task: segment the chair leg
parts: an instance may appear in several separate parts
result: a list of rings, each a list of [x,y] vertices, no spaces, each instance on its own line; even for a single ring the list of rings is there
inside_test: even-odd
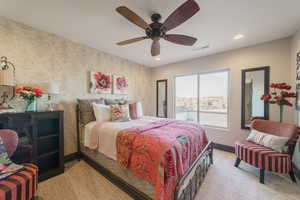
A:
[[[212,165],[214,164],[213,159],[213,149],[212,149],[209,154],[210,162],[211,166]]]
[[[235,165],[233,166],[238,167],[241,161],[241,159],[237,158],[235,162]]]
[[[294,172],[293,167],[292,167],[290,172],[289,173],[291,180],[295,183],[297,183],[296,178]]]
[[[264,169],[260,169],[260,183],[263,184],[264,184],[264,182],[265,170]]]

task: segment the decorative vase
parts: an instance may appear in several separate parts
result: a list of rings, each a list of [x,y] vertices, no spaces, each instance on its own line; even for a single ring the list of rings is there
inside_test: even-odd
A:
[[[29,112],[36,112],[37,110],[37,103],[36,99],[32,99],[34,100],[29,100],[25,101],[27,102],[26,110],[24,111]]]
[[[279,105],[280,107],[280,122],[283,122],[283,117],[284,105]]]

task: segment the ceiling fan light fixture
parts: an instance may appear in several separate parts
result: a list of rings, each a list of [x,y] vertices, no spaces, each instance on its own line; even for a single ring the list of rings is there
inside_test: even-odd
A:
[[[238,34],[236,35],[235,35],[233,39],[235,40],[239,40],[245,37],[243,34]]]
[[[179,26],[188,20],[196,14],[200,9],[200,8],[197,2],[193,0],[188,0],[180,6],[171,14],[167,18],[163,23],[160,23],[161,15],[156,13],[151,16],[152,23],[148,24],[140,17],[134,12],[125,6],[121,6],[116,9],[117,12],[128,20],[132,23],[136,25],[145,30],[146,36],[144,37],[135,38],[117,43],[117,44],[121,46],[126,45],[137,42],[147,39],[151,39],[153,40],[151,48],[151,55],[154,57],[160,55],[160,38],[170,42],[180,45],[188,46],[192,46],[196,43],[197,39],[193,37],[184,35],[176,34],[167,34],[167,32]],[[160,58],[153,58],[159,62]]]

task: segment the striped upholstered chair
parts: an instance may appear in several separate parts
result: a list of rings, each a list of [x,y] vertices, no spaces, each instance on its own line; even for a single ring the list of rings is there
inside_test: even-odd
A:
[[[260,119],[255,119],[251,124],[251,128],[259,131],[277,136],[287,137],[290,138],[288,145],[288,153],[281,153],[274,150],[246,140],[242,141],[236,142],[235,148],[235,152],[237,159],[235,163],[235,167],[238,167],[241,161],[243,161],[260,169],[260,182],[264,185],[264,180],[265,170],[277,173],[282,173],[289,174],[293,182],[296,182],[292,164],[292,158],[294,150],[298,137],[297,126],[295,125],[289,124]]]
[[[35,194],[36,195],[37,186],[38,182],[38,167],[31,163],[22,163],[24,168],[12,175],[1,180],[0,181],[0,200],[36,200]],[[12,130],[5,130],[1,129],[0,132],[0,136],[3,142],[9,157],[12,158],[13,154],[18,153],[16,150],[18,150],[18,136],[16,132]],[[28,157],[24,154],[19,153],[18,155]],[[19,161],[25,160],[22,157]],[[21,149],[23,148],[19,148],[19,150]]]

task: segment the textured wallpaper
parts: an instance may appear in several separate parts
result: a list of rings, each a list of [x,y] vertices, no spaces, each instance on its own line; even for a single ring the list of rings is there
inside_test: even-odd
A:
[[[47,82],[55,81],[60,84],[61,94],[55,99],[60,103],[60,107],[65,110],[65,155],[72,153],[77,151],[76,142],[76,122],[75,107],[77,98],[101,96],[108,98],[124,98],[134,100],[142,101],[145,114],[151,113],[152,103],[152,98],[148,98],[151,91],[151,70],[143,66],[97,50],[65,39],[52,34],[46,33],[1,17],[0,18],[0,56],[4,56],[8,57],[10,61],[14,63],[16,67],[16,81],[18,85],[33,85],[42,86]],[[129,80],[129,95],[93,95],[89,94],[88,86],[89,80],[89,71],[98,71],[127,76]],[[45,96],[39,103],[39,108],[44,110],[46,99]],[[24,106],[24,104],[16,102],[20,106]]]

